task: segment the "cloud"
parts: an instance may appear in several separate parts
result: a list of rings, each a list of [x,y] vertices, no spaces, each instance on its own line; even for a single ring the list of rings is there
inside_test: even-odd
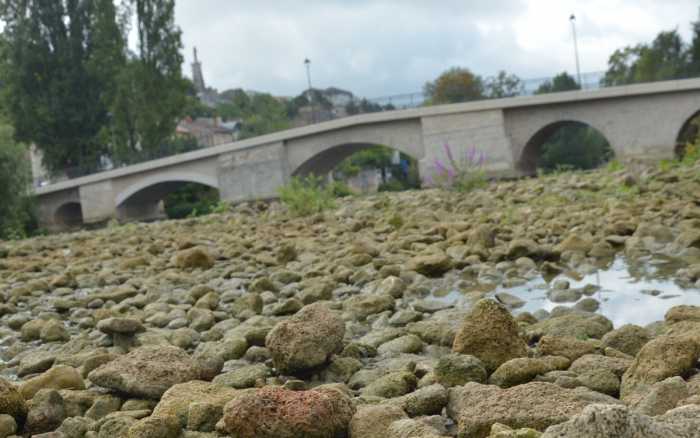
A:
[[[278,95],[298,95],[306,86],[306,76],[303,60],[308,57],[312,62],[312,83],[317,87],[337,86],[367,97],[374,97],[420,91],[422,85],[453,65],[465,66],[482,75],[491,75],[502,69],[515,73],[524,78],[549,76],[564,70],[575,71],[569,13],[576,12],[582,65],[584,71],[604,71],[609,54],[616,48],[650,40],[661,30],[678,28],[688,37],[689,22],[698,14],[695,0],[674,0],[674,6],[651,0],[493,0],[489,1],[443,0],[258,0],[178,0],[176,20],[183,30],[188,72],[193,45],[198,47],[207,82],[220,90],[238,87],[271,92]]]

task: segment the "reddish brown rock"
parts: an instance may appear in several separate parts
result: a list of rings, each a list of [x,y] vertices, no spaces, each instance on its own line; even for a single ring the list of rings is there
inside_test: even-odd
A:
[[[224,407],[224,417],[217,427],[218,430],[240,438],[332,438],[346,436],[350,421],[354,414],[355,410],[350,399],[339,391],[328,389],[304,391],[292,391],[277,387],[268,387],[240,394]]]

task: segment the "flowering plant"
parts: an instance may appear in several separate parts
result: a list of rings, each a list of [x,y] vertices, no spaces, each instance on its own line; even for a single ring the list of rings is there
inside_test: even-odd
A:
[[[433,171],[426,182],[430,185],[462,192],[466,192],[482,187],[487,183],[484,167],[486,156],[484,152],[474,147],[466,149],[461,157],[456,158],[449,144],[445,143],[443,146],[445,152],[446,160],[435,159],[433,165]]]

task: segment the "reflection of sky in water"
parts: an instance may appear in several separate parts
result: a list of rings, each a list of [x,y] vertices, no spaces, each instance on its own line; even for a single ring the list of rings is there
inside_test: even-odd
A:
[[[634,324],[643,325],[662,320],[668,309],[681,304],[700,305],[700,290],[696,288],[683,289],[672,280],[679,265],[670,261],[657,259],[651,262],[629,266],[624,259],[619,258],[609,267],[585,276],[579,280],[574,280],[563,275],[556,278],[569,280],[571,288],[580,288],[588,284],[599,285],[602,289],[591,296],[601,303],[598,312],[610,319],[616,327],[626,324]],[[572,306],[576,303],[553,303],[547,299],[548,286],[544,279],[538,278],[514,288],[499,288],[495,291],[507,292],[525,301],[526,305],[516,310],[515,313],[526,311],[533,312],[540,309],[550,311],[558,306]],[[454,290],[445,296],[434,298],[455,303],[459,307],[466,298],[459,292]],[[653,290],[656,295],[651,295]]]

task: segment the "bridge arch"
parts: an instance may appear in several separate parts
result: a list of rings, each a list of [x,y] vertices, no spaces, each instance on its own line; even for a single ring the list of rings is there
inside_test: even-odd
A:
[[[677,134],[675,141],[675,150],[674,150],[676,157],[680,158],[684,154],[687,143],[694,141],[700,134],[700,109],[699,109],[686,118],[682,120],[680,126],[678,126],[676,130]]]
[[[79,202],[68,202],[59,206],[55,211],[53,216],[53,220],[56,225],[62,228],[69,228],[83,225],[84,221],[83,217],[82,206]]]
[[[357,152],[375,146],[384,146],[401,152],[417,160],[424,159],[425,151],[423,143],[423,130],[420,117],[414,118],[354,125],[287,140],[285,144],[288,164],[288,174],[295,176],[313,173],[323,174],[331,170],[344,159]],[[387,117],[383,114],[373,115]],[[370,116],[354,116],[361,118]]]
[[[129,186],[117,195],[115,201],[115,206],[120,207],[137,197],[141,200],[145,199],[153,201],[161,199],[168,194],[176,190],[185,183],[196,183],[219,190],[219,183],[217,177],[193,173],[166,173],[154,175],[146,178],[140,179],[135,183]]]
[[[574,130],[590,133],[591,140],[594,144],[588,145],[596,149],[590,152],[591,156],[587,157],[590,162],[589,168],[595,167],[616,155],[615,145],[606,134],[604,127],[598,128],[595,124],[583,120],[566,118],[551,121],[543,125],[539,125],[531,132],[522,146],[518,148],[518,152],[515,158],[516,170],[527,175],[532,175],[536,173],[543,159],[543,146],[566,130]],[[572,152],[585,152],[580,145],[572,145]],[[565,157],[571,160],[575,157]]]
[[[372,143],[356,142],[358,143],[347,143],[330,146],[310,157],[294,169],[292,169],[291,176],[306,176],[311,174],[320,175],[326,175],[337,167],[342,161],[358,152],[380,146],[384,146],[388,148],[402,153],[418,161],[422,157],[416,156],[416,151],[409,148]]]

